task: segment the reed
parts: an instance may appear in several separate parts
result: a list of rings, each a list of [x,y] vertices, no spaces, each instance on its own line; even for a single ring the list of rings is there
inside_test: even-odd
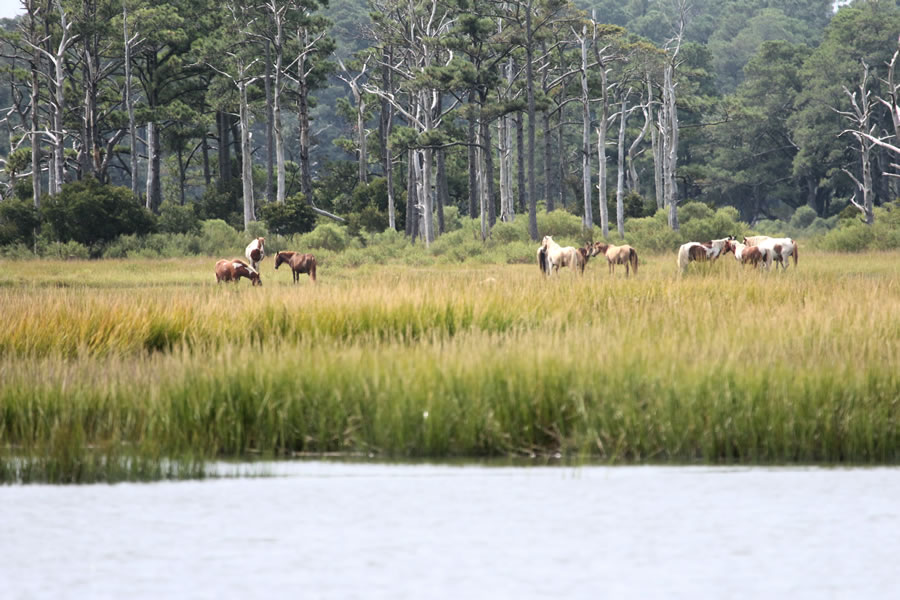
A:
[[[276,457],[319,452],[362,452],[384,457],[459,457],[560,454],[609,461],[728,462],[740,463],[827,462],[896,463],[900,455],[900,271],[897,254],[846,255],[806,253],[797,271],[761,273],[741,268],[729,258],[677,278],[672,257],[650,257],[635,278],[607,277],[605,265],[591,262],[583,279],[567,272],[555,280],[542,280],[536,266],[498,265],[418,269],[393,267],[324,271],[319,284],[291,285],[289,273],[263,272],[265,287],[215,285],[210,260],[174,261],[21,262],[9,264],[0,281],[5,320],[0,337],[0,481],[106,481],[205,476],[204,460],[262,455]]]

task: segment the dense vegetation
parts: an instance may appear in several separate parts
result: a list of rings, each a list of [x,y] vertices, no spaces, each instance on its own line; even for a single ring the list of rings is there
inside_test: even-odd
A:
[[[153,231],[145,216],[131,215],[131,228],[88,232],[60,220],[103,220],[82,215],[77,205],[53,212],[65,187],[94,178],[104,186],[123,186],[158,218],[156,231],[195,234],[201,220],[220,219],[241,230],[260,217],[271,232],[305,233],[330,214],[344,220],[353,236],[394,228],[429,242],[446,232],[445,209],[482,220],[481,236],[488,237],[496,223],[529,215],[529,237],[535,238],[537,211],[562,209],[601,231],[642,227],[638,219],[698,201],[714,209],[732,205],[742,220],[767,231],[810,214],[819,234],[834,227],[850,201],[878,207],[897,198],[894,149],[872,145],[863,161],[861,139],[844,130],[868,131],[886,144],[896,143],[891,111],[897,96],[888,65],[895,51],[900,12],[894,1],[859,0],[833,13],[831,1],[777,2],[699,0],[686,7],[666,1],[595,1],[534,0],[482,5],[462,1],[398,3],[391,0],[274,0],[255,7],[241,3],[28,0],[22,17],[5,23],[2,99],[7,110],[0,148],[4,161],[0,245],[36,248],[75,241],[99,256],[110,235]],[[864,127],[853,122],[853,95],[868,110]],[[606,172],[598,172],[597,135],[603,130]],[[115,188],[101,195],[125,197]],[[672,148],[674,163],[661,159]]]
[[[591,261],[583,278],[567,271],[555,280],[543,280],[534,265],[322,268],[319,283],[290,284],[290,276],[263,262],[264,286],[214,284],[211,259],[10,262],[0,275],[0,301],[6,309],[0,347],[0,481],[101,481],[202,475],[204,459],[290,456],[327,451],[362,453],[382,457],[579,456],[587,460],[742,463],[825,462],[895,463],[900,457],[900,352],[899,257],[896,253],[844,255],[805,250],[798,268],[779,274],[742,269],[730,256],[678,278],[672,254],[644,259],[638,278],[608,277],[605,265]]]

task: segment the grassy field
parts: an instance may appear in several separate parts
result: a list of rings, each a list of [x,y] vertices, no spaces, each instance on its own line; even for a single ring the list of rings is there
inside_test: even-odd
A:
[[[583,278],[564,271],[558,279],[542,280],[536,265],[453,266],[418,269],[398,266],[320,271],[320,283],[292,285],[289,270],[273,271],[271,258],[262,263],[264,287],[215,285],[212,259],[8,262],[0,270],[0,481],[89,482],[203,476],[206,459],[284,456],[322,452],[356,452],[383,457],[561,456],[606,461],[753,463],[817,462],[896,463],[900,458],[900,253],[846,255],[805,252],[796,271],[764,273],[742,268],[729,256],[712,265],[693,265],[686,276],[678,278],[674,255],[643,258],[639,274],[626,281],[622,268],[610,279],[604,263],[590,262]]]

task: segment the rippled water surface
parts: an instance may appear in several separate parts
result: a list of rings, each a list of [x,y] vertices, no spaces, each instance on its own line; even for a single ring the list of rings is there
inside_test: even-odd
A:
[[[493,467],[296,462],[274,464],[265,468],[273,477],[105,486],[0,486],[0,590],[3,598],[266,598],[285,593],[304,598],[890,598],[900,589],[900,469],[800,469],[657,467]]]

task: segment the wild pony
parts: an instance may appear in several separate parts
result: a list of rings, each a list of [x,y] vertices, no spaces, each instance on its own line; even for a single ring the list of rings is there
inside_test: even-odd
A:
[[[275,269],[278,269],[281,264],[285,263],[292,268],[293,283],[298,283],[300,273],[307,273],[312,282],[316,283],[316,271],[317,263],[313,254],[306,254],[290,251],[283,251],[277,253],[275,257]]]
[[[730,243],[733,246],[735,259],[743,265],[748,264],[752,264],[755,269],[765,259],[759,247],[753,246],[749,246],[735,241]]]
[[[598,241],[593,244],[591,256],[596,256],[601,254],[605,255],[608,262],[609,270],[610,275],[614,274],[614,269],[617,264],[624,264],[626,268],[626,277],[629,277],[629,269],[633,269],[636,275],[638,270],[638,256],[636,251],[629,245],[615,246]]]
[[[259,262],[265,258],[265,250],[264,246],[265,238],[260,237],[253,240],[245,249],[245,255],[249,262],[252,268],[258,271],[259,269]]]
[[[262,285],[258,271],[249,266],[242,261],[236,259],[232,260],[222,259],[217,262],[215,268],[216,281],[219,283],[223,281],[237,283],[241,277],[250,279],[252,286]]]
[[[770,236],[761,235],[757,236],[743,237],[743,244],[750,247],[758,246],[762,242],[766,240],[772,239]]]
[[[554,272],[558,272],[560,267],[568,266],[572,268],[579,267],[583,273],[584,262],[580,253],[573,247],[562,247],[558,244],[548,235],[543,238],[541,245],[538,249],[537,254],[538,261],[541,271],[548,277]]]
[[[794,266],[796,269],[798,260],[798,245],[792,238],[771,238],[761,241],[757,247],[763,255],[766,269],[770,268],[773,261],[779,263],[783,270],[787,270],[788,257],[793,256]]]
[[[733,235],[729,237],[702,243],[698,242],[689,242],[682,245],[679,249],[677,260],[677,264],[682,273],[687,269],[689,263],[693,261],[713,261],[726,252],[734,252],[733,239]]]
[[[592,251],[592,247],[590,243],[586,243],[585,247],[579,247],[576,249],[579,255],[581,262],[580,267],[582,274],[587,263],[589,259],[593,256]]]

